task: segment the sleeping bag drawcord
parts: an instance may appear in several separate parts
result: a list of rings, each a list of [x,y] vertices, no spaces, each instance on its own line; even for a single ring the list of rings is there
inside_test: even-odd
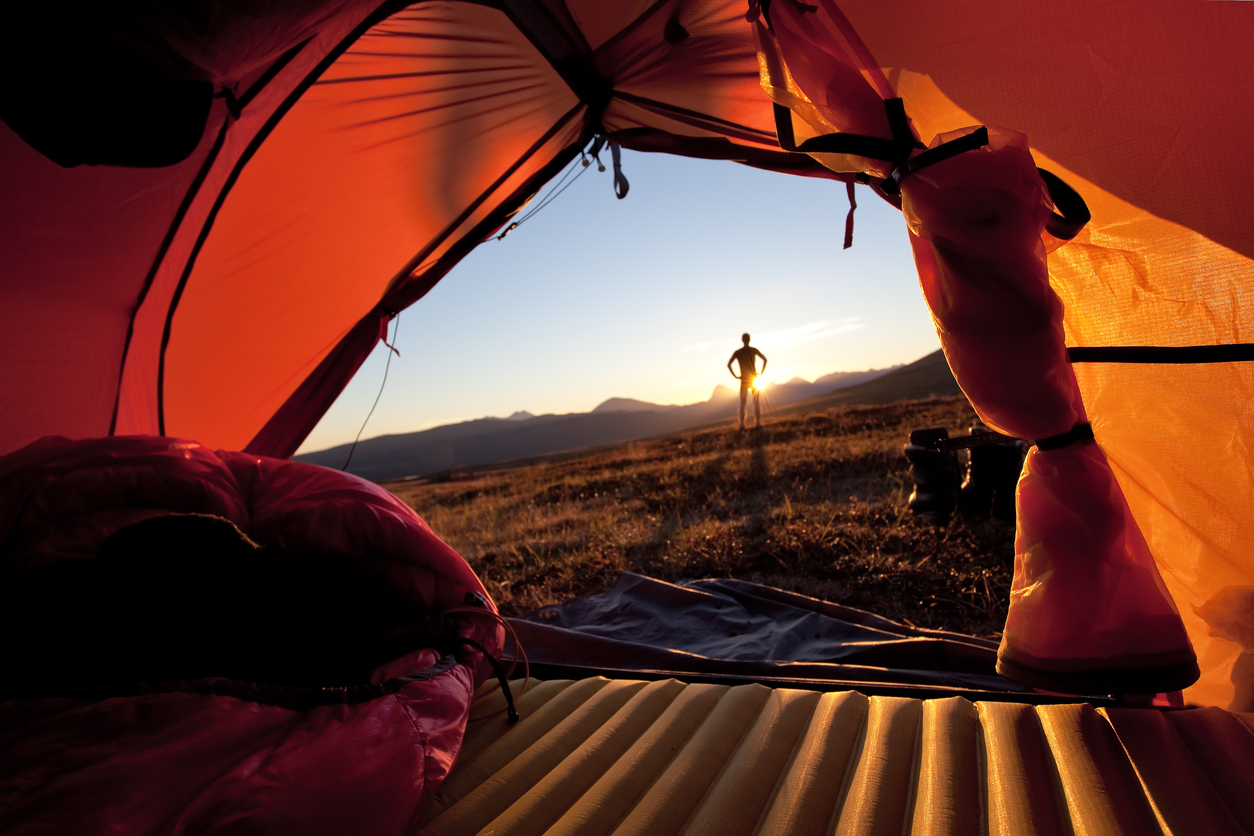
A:
[[[497,678],[505,700],[508,722],[512,725],[518,722],[519,715],[516,709],[508,680],[500,661],[490,654],[484,646],[476,640],[465,637],[456,637],[450,640],[454,643],[468,645],[479,651],[487,659]]]
[[[474,640],[457,637],[450,640],[455,643],[463,643],[475,647],[488,659],[497,677],[508,707],[476,718],[471,716],[470,720],[481,720],[499,713],[503,710],[508,710],[510,724],[517,722],[518,715],[514,705],[512,691],[508,683],[508,677],[512,675],[520,659],[523,665],[523,682],[519,694],[525,693],[530,682],[530,664],[525,650],[512,626],[507,619],[491,608],[489,603],[485,597],[472,593],[467,593],[466,599],[467,605],[446,610],[443,615],[447,617],[457,614],[487,617],[499,624],[514,641],[514,656],[508,673],[504,672],[498,659],[494,657],[480,644]]]

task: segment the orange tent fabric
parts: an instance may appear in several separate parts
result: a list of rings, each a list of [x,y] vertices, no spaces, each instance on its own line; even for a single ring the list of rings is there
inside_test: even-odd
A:
[[[218,6],[205,0],[162,19],[100,12],[91,25],[110,46],[159,57],[173,74],[208,81],[216,91],[199,145],[181,162],[156,168],[57,167],[7,125],[0,127],[0,252],[4,253],[0,452],[9,452],[44,434],[177,433],[216,447],[282,455],[293,451],[372,348],[391,314],[418,299],[597,133],[632,148],[740,161],[786,172],[825,176],[812,158],[780,149],[770,100],[763,94],[747,5],[729,0],[663,0],[617,4],[551,0],[380,4],[358,0]],[[1254,178],[1244,159],[1254,8],[1242,3],[1054,4],[1048,12],[990,1],[894,5],[852,0],[839,5],[923,141],[967,125],[992,124],[1026,134],[1036,161],[1078,189],[1094,214],[1088,229],[1049,256],[1050,283],[1063,301],[1068,346],[1249,344],[1254,238],[1240,202]],[[1199,365],[1075,364],[1093,426],[1198,651],[1203,677],[1187,697],[1228,707],[1254,705],[1254,646],[1242,645],[1252,618],[1241,589],[1254,586],[1250,433],[1254,370],[1246,361]],[[20,80],[29,93],[44,82],[33,72]]]
[[[901,201],[924,294],[952,372],[984,422],[1013,436],[1039,440],[1028,454],[1018,486],[1015,572],[997,670],[1007,677],[1042,688],[1073,693],[1176,691],[1194,683],[1200,674],[1185,630],[1104,453],[1095,441],[1064,341],[1061,303],[1048,281],[1046,243],[1056,248],[1072,237],[1086,210],[1078,204],[1051,226],[1052,197],[1021,133],[982,126],[936,135],[927,150],[921,149],[884,74],[842,13],[830,0],[820,0],[817,6],[780,6],[756,28],[765,90],[780,107],[781,122],[797,112],[820,136],[801,147],[836,170],[879,177],[878,188]]]

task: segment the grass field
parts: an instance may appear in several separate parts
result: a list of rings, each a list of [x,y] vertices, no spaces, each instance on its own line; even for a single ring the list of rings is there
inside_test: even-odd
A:
[[[671,581],[703,577],[731,577],[763,583],[867,610],[916,625],[994,637],[1004,624],[1013,557],[1013,525],[993,519],[956,521],[939,528],[914,519],[906,506],[912,486],[903,448],[911,430],[939,425],[964,434],[974,415],[964,398],[952,397],[877,406],[849,406],[768,419],[760,432],[720,428],[631,443],[583,457],[476,475],[467,481],[428,484],[394,483],[385,486],[411,504],[438,534],[467,558],[505,614],[520,615],[543,605],[604,590],[625,570]]]

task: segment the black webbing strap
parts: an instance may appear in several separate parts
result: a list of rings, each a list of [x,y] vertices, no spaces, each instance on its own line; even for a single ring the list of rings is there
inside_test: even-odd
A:
[[[897,98],[886,99],[884,103],[888,122],[895,141],[902,147],[925,148],[916,138],[906,116],[903,99]]]
[[[1056,450],[1074,443],[1094,440],[1094,434],[1090,423],[1086,422],[1077,424],[1070,430],[1064,433],[1042,439],[1038,439],[1034,443],[1039,450],[1046,451]]]
[[[1072,240],[1091,219],[1091,213],[1082,197],[1073,188],[1060,178],[1045,169],[1037,168],[1038,173],[1046,185],[1051,199],[1057,211],[1052,213],[1046,224],[1046,231],[1056,238],[1062,240]]]
[[[616,142],[610,141],[609,144],[612,158],[613,174],[613,184],[616,196],[620,200],[627,196],[629,189],[629,183],[627,179],[623,174],[622,170],[620,146]]]
[[[451,640],[455,643],[468,645],[476,649],[487,659],[497,678],[507,706],[507,714],[508,722],[512,725],[518,722],[519,716],[515,706],[508,680],[499,660],[492,656],[481,643],[467,637],[458,637]]]
[[[1068,347],[1068,356],[1072,363],[1181,364],[1192,364],[1254,361],[1254,344],[1227,344],[1221,345],[1186,346],[1180,347],[1138,346]]]
[[[990,140],[987,127],[981,126],[973,132],[930,149],[898,165],[881,185],[881,189],[888,194],[900,194],[900,183],[906,177],[922,169],[951,158],[959,154],[986,146]]]
[[[937,450],[945,452],[997,444],[1003,444],[1018,441],[1017,437],[1006,435],[992,431],[986,431],[972,434],[968,436],[958,436],[950,438],[936,439],[932,445]]]
[[[748,0],[748,10],[745,15],[745,19],[751,23],[756,22],[760,16],[770,31],[775,32],[769,16],[771,0]],[[784,0],[800,13],[814,13],[818,11],[817,6],[804,3],[799,0]]]
[[[792,110],[776,102],[774,109],[777,138],[781,149],[792,152],[849,154],[887,162],[895,162],[906,157],[915,146],[913,142],[904,144],[897,141],[851,133],[837,133],[815,136],[797,145],[792,125]]]
[[[844,238],[843,245],[843,249],[848,249],[852,247],[853,240],[854,220],[854,214],[857,207],[855,191],[855,182],[852,178],[846,181],[847,193],[849,208],[846,219]]]
[[[796,142],[792,124],[792,110],[777,103],[773,106],[778,141],[782,149],[793,152],[816,153],[840,153],[897,163],[889,177],[880,184],[881,191],[889,195],[900,195],[900,181],[924,168],[989,144],[988,128],[982,126],[968,134],[927,150],[911,159],[910,154],[914,149],[924,147],[915,138],[909,124],[901,97],[885,100],[886,112],[894,140],[848,133],[834,133],[811,138],[800,144]],[[1057,211],[1052,212],[1045,229],[1058,240],[1072,240],[1091,219],[1091,212],[1077,191],[1056,175],[1038,167],[1038,172],[1045,184]]]
[[[902,179],[927,167],[989,144],[988,127],[981,126],[970,133],[910,157],[913,151],[924,147],[916,138],[907,118],[903,99],[898,97],[885,100],[885,109],[893,140],[844,132],[813,137],[797,144],[792,123],[792,110],[778,103],[773,104],[777,141],[782,149],[790,152],[846,154],[895,163],[895,168],[878,186],[885,195],[898,196]],[[1091,212],[1078,192],[1056,175],[1046,170],[1037,168],[1055,207],[1046,223],[1046,231],[1056,239],[1071,241],[1091,219]],[[850,184],[851,211],[846,224],[845,249],[852,244],[852,184]]]
[[[813,137],[797,145],[792,125],[792,110],[776,102],[773,107],[777,138],[781,148],[792,152],[849,154],[887,162],[900,163],[908,159],[911,151],[925,147],[915,136],[906,116],[903,100],[899,97],[884,100],[886,116],[894,139],[840,132]]]
[[[931,446],[940,451],[947,452],[976,447],[1013,442],[1020,439],[991,431],[964,436],[937,439],[932,442]],[[1094,440],[1094,434],[1090,423],[1075,424],[1068,432],[1033,441],[1037,448],[1043,451],[1056,450],[1074,443]]]

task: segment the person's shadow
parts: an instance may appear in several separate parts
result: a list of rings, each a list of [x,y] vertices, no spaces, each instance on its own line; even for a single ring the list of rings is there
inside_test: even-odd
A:
[[[766,545],[768,522],[767,518],[771,505],[771,496],[772,472],[767,450],[768,439],[765,431],[754,431],[747,443],[752,449],[749,473],[749,485],[754,495],[746,518],[748,535],[760,545],[761,553],[758,561],[763,568],[778,569],[781,562],[778,557],[766,550]]]

